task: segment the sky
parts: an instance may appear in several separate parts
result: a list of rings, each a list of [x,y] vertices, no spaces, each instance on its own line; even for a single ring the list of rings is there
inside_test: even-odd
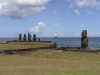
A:
[[[18,37],[19,34],[28,34],[28,32],[33,35],[33,34],[37,34],[38,37],[54,37],[55,34],[58,34],[60,38],[61,37],[81,37],[81,34],[82,30],[87,30],[88,34],[87,36],[90,37],[100,37],[100,0],[0,0],[0,37]]]

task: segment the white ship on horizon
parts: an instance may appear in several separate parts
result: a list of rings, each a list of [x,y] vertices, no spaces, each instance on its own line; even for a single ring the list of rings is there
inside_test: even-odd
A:
[[[54,38],[58,38],[59,36],[59,34],[54,34]]]

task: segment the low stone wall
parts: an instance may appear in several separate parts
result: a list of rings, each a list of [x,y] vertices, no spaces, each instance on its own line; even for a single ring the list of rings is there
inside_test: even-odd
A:
[[[57,50],[61,50],[65,51],[78,52],[90,52],[95,53],[100,52],[100,50],[92,50],[87,48],[87,49],[79,47],[62,47],[55,49]]]
[[[39,42],[48,43],[52,43],[52,41],[22,41],[15,40],[11,41],[6,41],[9,42]]]
[[[44,47],[34,48],[22,49],[10,50],[0,50],[0,54],[1,53],[14,54],[19,52],[30,51],[35,51],[41,49],[56,49],[56,44],[53,45],[48,47]]]

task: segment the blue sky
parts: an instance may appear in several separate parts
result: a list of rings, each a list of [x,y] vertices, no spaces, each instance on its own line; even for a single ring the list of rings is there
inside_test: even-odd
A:
[[[100,0],[0,0],[0,37],[18,37],[19,32],[20,33],[22,34],[26,34],[29,32],[32,34],[37,34],[37,36],[42,37],[53,37],[55,33],[56,34],[57,34],[61,37],[81,37],[81,34],[82,30],[87,30],[88,32],[88,37],[100,37]]]

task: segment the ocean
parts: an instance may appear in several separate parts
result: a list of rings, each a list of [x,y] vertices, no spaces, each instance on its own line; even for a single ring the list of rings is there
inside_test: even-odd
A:
[[[65,37],[57,38],[53,38],[47,37],[49,38],[42,38],[42,40],[47,40],[57,43],[57,46],[60,47],[81,47],[81,37]],[[88,47],[92,49],[100,49],[100,37],[88,37]]]
[[[57,43],[57,47],[81,47],[81,37],[61,37],[57,38],[49,37],[41,37],[41,40],[46,41],[51,41],[55,43]],[[89,37],[88,40],[89,38],[89,43],[88,44],[89,48],[94,49],[100,49],[100,37]],[[0,38],[0,42],[4,42],[10,40],[18,40],[18,38]]]

